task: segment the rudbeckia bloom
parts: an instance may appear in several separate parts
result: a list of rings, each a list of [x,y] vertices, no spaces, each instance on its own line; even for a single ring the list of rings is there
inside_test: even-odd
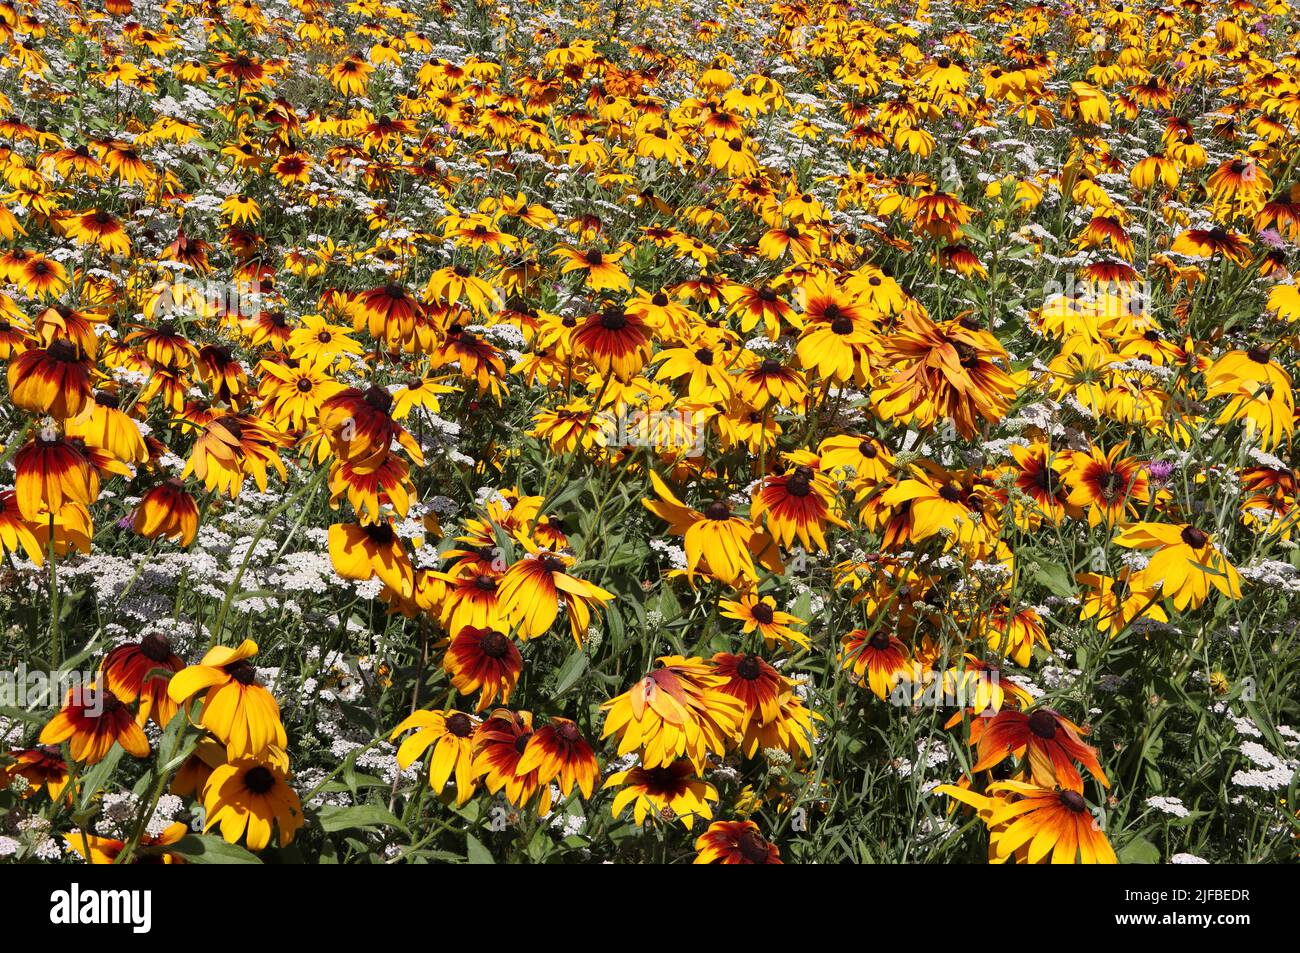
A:
[[[268,690],[257,683],[255,665],[249,660],[258,653],[257,643],[246,639],[236,648],[216,645],[207,652],[200,663],[183,669],[172,676],[168,688],[169,699],[181,706],[199,692],[206,690],[203,706],[197,723],[211,732],[225,745],[231,758],[262,757],[269,747],[285,749],[287,739],[276,700]]]
[[[1075,451],[1070,458],[1070,467],[1064,476],[1071,489],[1068,500],[1069,505],[1087,508],[1090,525],[1096,525],[1103,521],[1111,525],[1137,512],[1137,504],[1147,501],[1149,493],[1149,481],[1144,463],[1134,458],[1123,456],[1125,445],[1120,444],[1105,452],[1094,446],[1087,451]]]
[[[590,315],[573,331],[571,339],[577,351],[604,373],[612,373],[622,380],[627,380],[637,374],[650,358],[653,330],[638,317],[616,304],[608,304],[600,311]]]
[[[477,786],[476,776],[473,770],[473,739],[478,723],[472,716],[455,710],[418,710],[402,721],[390,734],[390,741],[412,729],[419,729],[401,742],[395,757],[400,769],[405,770],[433,744],[434,749],[429,768],[429,784],[434,791],[441,793],[454,773],[457,805],[464,805],[471,799]]]
[[[682,760],[658,767],[637,767],[613,774],[605,781],[604,788],[621,787],[611,805],[611,814],[617,818],[630,803],[633,807],[633,815],[638,825],[643,825],[648,815],[665,822],[680,820],[688,830],[692,828],[697,817],[710,821],[713,815],[709,801],[718,802],[718,794],[714,786],[698,778],[690,762]]]
[[[66,436],[79,438],[89,446],[99,448],[108,452],[116,459],[125,463],[138,464],[145,463],[149,458],[149,453],[139,427],[129,415],[120,410],[116,394],[105,391],[98,391],[88,408],[82,412],[81,416],[65,422],[64,431]]]
[[[413,593],[414,569],[401,540],[390,522],[350,524],[331,524],[328,533],[328,546],[332,564],[342,578],[365,581],[376,577],[406,598]]]
[[[561,599],[569,619],[572,635],[580,646],[590,624],[591,609],[614,599],[615,594],[566,573],[574,558],[539,548],[526,540],[529,555],[513,564],[501,579],[497,591],[499,600],[511,624],[518,627],[521,638],[530,639],[545,634],[558,615]]]
[[[741,821],[715,821],[695,842],[696,857],[694,864],[782,864],[778,847],[763,837],[756,822],[745,820]]]
[[[799,465],[786,475],[769,476],[757,492],[751,510],[751,519],[764,521],[772,537],[788,548],[796,537],[806,550],[825,550],[827,546],[823,528],[826,523],[842,527],[849,525],[832,512],[835,502],[834,488],[824,476],[808,466]]]
[[[278,830],[278,845],[283,847],[288,845],[305,821],[299,796],[289,784],[284,771],[276,764],[248,758],[238,758],[215,769],[204,787],[203,803],[206,814],[205,832],[215,825],[219,825],[222,836],[228,843],[237,843],[243,836],[249,850],[260,851],[270,843],[273,823]]]
[[[339,458],[348,460],[359,472],[376,469],[387,459],[395,440],[415,465],[423,466],[424,458],[418,443],[390,414],[394,398],[384,388],[373,385],[363,391],[352,387],[331,396],[322,403],[318,417],[318,426],[327,437],[329,449]]]
[[[233,499],[240,494],[246,476],[251,475],[261,491],[266,491],[268,465],[273,466],[283,479],[287,474],[277,448],[289,444],[290,438],[259,419],[246,414],[226,414],[208,423],[194,445],[181,475],[182,479],[192,474],[211,492],[223,492]]]
[[[733,515],[729,504],[722,500],[715,500],[705,505],[703,512],[692,509],[680,501],[657,474],[651,471],[651,482],[660,500],[643,500],[643,505],[669,524],[669,532],[684,537],[688,572],[693,573],[703,565],[704,571],[731,585],[741,579],[757,579],[757,573],[749,547],[755,531],[748,522]]]
[[[53,745],[69,740],[72,759],[85,764],[96,764],[107,755],[115,743],[120,743],[127,752],[137,758],[147,758],[150,752],[150,743],[127,707],[109,688],[102,686],[80,686],[70,690],[63,708],[42,729],[39,738],[40,744]]]
[[[994,362],[1007,362],[1007,354],[995,337],[968,319],[937,325],[920,313],[908,313],[886,341],[886,356],[891,368],[880,398],[890,416],[900,420],[913,420],[915,425],[928,426],[938,419],[951,419],[961,436],[969,440],[977,436],[979,420],[998,422],[1016,396],[1017,389],[1010,375]]]
[[[1087,588],[1080,613],[1080,621],[1094,620],[1099,631],[1108,632],[1113,639],[1138,618],[1147,618],[1157,622],[1167,622],[1168,618],[1164,610],[1158,603],[1160,596],[1159,590],[1149,583],[1142,573],[1123,568],[1114,578],[1097,573],[1079,573],[1076,579]]]
[[[178,540],[182,546],[188,547],[197,535],[199,512],[197,503],[185,489],[182,481],[173,478],[151,488],[144,493],[132,516],[132,529],[141,536],[150,539],[166,538]]]
[[[12,490],[0,490],[0,556],[7,552],[14,553],[22,552],[39,567],[44,561],[44,555],[37,540],[32,527],[20,511],[16,493]]]
[[[551,802],[550,786],[540,783],[538,768],[524,768],[523,756],[533,737],[533,713],[497,708],[477,729],[474,736],[474,772],[492,795],[504,790],[506,799],[514,807],[524,807],[535,795],[539,796],[538,809],[539,815],[549,813]]]
[[[801,411],[808,394],[808,384],[802,372],[770,357],[744,365],[737,377],[736,389],[755,409],[762,410],[771,404]]]
[[[443,666],[457,691],[464,695],[480,691],[476,711],[486,710],[499,697],[502,704],[508,703],[522,668],[522,660],[518,649],[506,634],[491,629],[464,626],[452,640],[444,657]]]
[[[738,601],[720,600],[721,617],[739,620],[743,623],[743,633],[747,635],[756,631],[761,634],[768,647],[794,644],[804,648],[809,648],[808,636],[792,627],[806,625],[805,621],[791,614],[777,610],[775,600],[770,596],[759,597],[753,594],[746,594]]]
[[[94,363],[78,345],[67,339],[57,339],[45,348],[31,348],[11,359],[7,374],[11,400],[17,407],[39,414],[48,414],[61,421],[79,415],[93,400],[92,378]]]
[[[594,753],[574,721],[556,716],[550,723],[536,730],[528,739],[517,769],[522,773],[536,771],[538,782],[542,785],[557,783],[563,795],[567,798],[576,784],[584,798],[591,798],[599,772],[599,767]]]
[[[641,748],[642,763],[649,767],[668,766],[683,755],[701,772],[709,754],[723,755],[738,738],[744,705],[721,689],[728,680],[700,657],[664,656],[657,660],[660,666],[623,694],[602,704],[605,720],[602,738],[619,734],[619,756]]]
[[[99,496],[100,482],[98,472],[84,452],[84,446],[78,441],[40,435],[19,449],[14,459],[16,495],[19,509],[24,518],[36,522],[46,522],[49,513],[58,513],[66,503],[88,507]]]
[[[567,246],[560,246],[551,253],[564,259],[565,263],[561,269],[561,274],[579,271],[584,272],[586,284],[594,291],[631,291],[631,286],[629,279],[617,263],[623,256],[622,252],[611,253],[592,247],[584,251]]]
[[[138,642],[123,643],[109,652],[101,664],[101,670],[106,686],[125,704],[139,701],[137,719],[142,724],[151,716],[160,727],[165,727],[177,710],[177,705],[170,697],[167,690],[171,675],[184,667],[184,662],[173,652],[167,638],[158,634],[150,634]]]
[[[1190,524],[1169,524],[1141,522],[1127,528],[1114,539],[1115,544],[1123,547],[1155,551],[1142,571],[1144,582],[1160,585],[1162,598],[1172,599],[1176,609],[1197,608],[1205,601],[1212,586],[1229,599],[1241,599],[1240,578],[1236,570],[1214,543],[1211,535]]]
[[[990,846],[1000,861],[1024,853],[1025,861],[1032,864],[1046,862],[1050,855],[1050,863],[1116,864],[1118,860],[1104,832],[1079,792],[1042,787],[1015,781],[1004,781],[989,786],[991,791],[1012,795],[993,810],[987,822],[993,831]]]
[[[1013,754],[1025,762],[1035,782],[1048,787],[1059,785],[1070,790],[1082,791],[1083,779],[1074,762],[1080,762],[1103,785],[1109,787],[1109,781],[1099,763],[1096,749],[1082,742],[1080,727],[1049,708],[1038,708],[1028,713],[1006,708],[986,722],[976,744],[978,760],[972,769],[973,774],[990,769]]]
[[[130,859],[131,864],[182,864],[186,861],[181,855],[166,849],[190,833],[189,827],[180,821],[168,825],[159,835],[143,834],[137,844],[137,849]],[[90,835],[82,832],[63,835],[66,845],[91,864],[108,865],[119,863],[117,859],[127,846],[125,841],[113,838]]]
[[[28,783],[28,790],[24,796],[30,797],[44,788],[52,801],[56,801],[63,795],[69,780],[69,770],[58,745],[38,745],[33,748],[10,750],[6,756],[14,762],[0,767],[0,787],[10,788],[16,778],[21,777]]]
[[[843,669],[849,670],[879,698],[885,701],[900,680],[908,680],[913,672],[914,665],[903,642],[882,629],[873,633],[863,629],[855,629],[842,637],[840,656]]]

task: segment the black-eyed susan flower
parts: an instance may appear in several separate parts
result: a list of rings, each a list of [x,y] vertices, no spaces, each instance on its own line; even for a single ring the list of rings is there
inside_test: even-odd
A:
[[[497,708],[475,729],[473,771],[490,793],[504,792],[507,802],[516,807],[524,807],[537,795],[539,814],[549,813],[551,802],[551,787],[541,783],[539,772],[541,765],[536,758],[530,760],[539,764],[537,768],[524,768],[523,757],[534,736],[532,712]]]
[[[518,649],[506,634],[492,629],[464,626],[450,642],[442,664],[457,691],[464,695],[479,693],[476,711],[483,711],[499,699],[502,704],[508,703],[522,668],[522,660]]]
[[[206,653],[199,664],[186,667],[172,676],[168,686],[168,695],[175,704],[183,705],[200,692],[206,692],[197,723],[208,730],[227,747],[230,758],[261,757],[272,747],[284,749],[288,743],[278,704],[271,692],[258,683],[256,669],[251,660],[258,652],[258,644],[246,638],[238,647],[215,646]]]
[[[344,578],[364,581],[376,578],[406,598],[413,593],[414,569],[401,539],[390,522],[382,521],[374,523],[340,523],[331,525],[328,532],[328,544],[331,561],[336,572]]]
[[[18,503],[17,494],[12,490],[0,490],[0,557],[5,553],[22,553],[39,566],[43,564],[44,556],[31,525],[21,512]]]
[[[1108,632],[1113,639],[1139,618],[1146,618],[1156,622],[1168,622],[1168,617],[1160,604],[1160,591],[1141,573],[1124,567],[1113,577],[1098,573],[1079,573],[1076,579],[1086,587],[1080,612],[1080,621],[1094,620],[1099,631]]]
[[[710,802],[718,802],[718,793],[713,785],[700,779],[689,761],[681,760],[656,767],[637,767],[612,774],[603,785],[604,789],[619,788],[611,806],[612,815],[617,817],[631,804],[636,824],[644,825],[648,816],[667,824],[679,820],[690,831],[696,819],[710,820],[714,814]]]
[[[143,833],[128,861],[133,864],[185,864],[183,855],[167,849],[190,833],[188,825],[174,821],[157,834]],[[120,863],[118,858],[127,849],[127,842],[116,838],[96,836],[81,832],[74,832],[64,835],[63,839],[69,849],[82,857],[87,863],[109,865]]]
[[[977,760],[971,771],[980,772],[999,764],[1013,754],[1025,763],[1036,783],[1049,787],[1058,785],[1070,790],[1082,791],[1082,777],[1074,762],[1083,765],[1102,785],[1109,786],[1109,781],[1099,762],[1096,749],[1082,742],[1080,727],[1051,708],[1039,707],[1028,713],[1012,709],[1004,709],[985,722],[976,744]]]
[[[796,538],[806,550],[825,550],[827,545],[824,530],[827,525],[846,527],[847,523],[836,514],[834,489],[829,480],[810,466],[797,464],[787,474],[768,476],[755,494],[751,512],[751,519],[764,521],[772,538],[788,548]]]
[[[142,723],[150,717],[161,727],[166,727],[178,706],[167,693],[171,675],[184,668],[184,661],[172,651],[169,641],[162,634],[152,633],[137,642],[127,642],[117,646],[107,654],[101,664],[102,677],[109,690],[125,704],[138,703],[137,719]]]
[[[737,740],[744,704],[721,689],[728,679],[717,672],[716,667],[699,657],[665,656],[657,659],[659,666],[623,694],[602,704],[605,717],[602,738],[619,735],[619,755],[640,750],[643,764],[649,767],[667,766],[684,756],[702,772],[708,754],[722,755]]]
[[[733,514],[731,505],[725,500],[713,500],[699,510],[688,507],[678,499],[664,481],[653,470],[650,475],[658,500],[643,500],[644,506],[669,524],[669,531],[684,538],[688,572],[703,570],[727,583],[734,583],[741,579],[757,579],[757,574],[750,546],[755,535],[751,524]]]
[[[554,717],[548,724],[536,729],[528,739],[517,769],[522,773],[535,772],[540,785],[548,785],[553,782],[558,785],[562,794],[567,798],[576,785],[584,798],[591,798],[599,773],[599,768],[595,754],[575,722],[569,719]]]
[[[101,685],[76,686],[70,690],[63,707],[42,729],[39,738],[42,745],[55,745],[68,740],[72,760],[86,764],[95,764],[104,759],[115,744],[120,744],[126,752],[137,758],[149,757],[150,747],[148,740],[125,703],[121,701],[111,689]]]
[[[10,396],[16,406],[34,413],[47,414],[61,420],[77,416],[93,401],[93,385],[94,363],[79,345],[68,339],[57,339],[44,348],[26,349],[11,360],[7,372]]]
[[[581,272],[585,282],[593,291],[631,291],[631,282],[618,263],[623,257],[622,251],[610,252],[594,247],[590,247],[584,250],[568,246],[560,246],[555,249],[553,254],[563,259],[565,264],[561,267],[561,274]]]
[[[215,768],[203,789],[203,804],[206,816],[204,831],[218,825],[222,836],[228,843],[237,843],[242,837],[250,851],[260,851],[271,843],[273,824],[277,834],[277,844],[286,847],[305,821],[299,796],[289,783],[285,772],[277,763],[244,757]]]
[[[1141,571],[1144,583],[1160,586],[1161,597],[1172,600],[1177,609],[1196,608],[1204,602],[1212,588],[1231,600],[1241,598],[1240,575],[1214,541],[1213,536],[1190,524],[1139,522],[1124,529],[1114,540],[1115,544],[1127,548],[1153,551],[1147,564]]]
[[[572,557],[538,547],[529,540],[523,540],[529,554],[510,566],[500,581],[497,594],[507,618],[525,640],[546,634],[558,614],[562,603],[570,623],[570,631],[580,646],[590,625],[592,609],[615,599],[615,594],[567,573],[574,561]]]
[[[9,789],[14,779],[21,777],[29,786],[25,796],[29,797],[44,789],[52,801],[58,801],[63,795],[70,779],[68,766],[58,745],[52,744],[42,744],[29,748],[10,750],[6,755],[11,763],[0,766],[0,784]]]
[[[715,821],[695,842],[696,857],[694,864],[721,864],[726,865],[749,864],[782,864],[778,847],[763,837],[757,824],[749,820],[736,821]]]
[[[395,756],[399,767],[405,770],[433,746],[429,769],[429,785],[436,792],[442,792],[448,782],[454,775],[457,804],[467,804],[478,786],[477,776],[473,769],[475,732],[479,723],[473,716],[454,710],[417,710],[402,721],[390,734],[390,741],[413,729],[418,729],[402,741]]]
[[[759,596],[748,592],[737,601],[719,600],[722,617],[739,620],[743,623],[742,632],[747,635],[754,632],[760,633],[768,647],[796,645],[806,649],[810,645],[807,635],[794,627],[807,625],[806,621],[776,608],[776,600],[770,596]]]
[[[164,538],[177,540],[182,546],[187,547],[192,543],[197,533],[199,521],[199,506],[181,480],[173,478],[152,487],[143,494],[133,513],[131,526],[134,531],[145,538],[154,539]]]
[[[880,699],[887,699],[898,683],[912,678],[916,666],[905,644],[901,640],[881,628],[873,632],[862,629],[854,629],[841,638],[840,660],[843,668],[850,671]]]

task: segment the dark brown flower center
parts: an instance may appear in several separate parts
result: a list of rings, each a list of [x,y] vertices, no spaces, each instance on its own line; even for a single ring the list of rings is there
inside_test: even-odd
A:
[[[162,634],[152,633],[141,639],[140,650],[145,657],[154,662],[161,663],[168,661],[171,657],[172,651],[169,641]]]
[[[1208,543],[1209,539],[1208,535],[1204,532],[1193,526],[1188,525],[1184,528],[1180,534],[1183,542],[1190,547],[1194,549],[1201,549]]]
[[[51,343],[46,352],[49,359],[66,363],[76,362],[78,358],[77,347],[68,340],[60,339]]]
[[[371,385],[365,392],[364,397],[365,403],[374,409],[382,412],[387,413],[392,404],[392,395],[384,388],[377,385]]]
[[[1028,718],[1028,726],[1035,735],[1045,740],[1050,740],[1055,737],[1058,729],[1058,723],[1056,717],[1050,712],[1044,709],[1040,709],[1031,713]]]
[[[240,660],[224,667],[225,672],[234,680],[240,684],[246,686],[254,684],[256,679],[256,670],[252,663],[247,660]]]
[[[785,489],[791,495],[797,497],[806,497],[812,492],[812,471],[805,467],[800,467],[786,480]]]
[[[769,842],[756,832],[752,830],[746,830],[737,840],[737,848],[743,857],[750,862],[756,864],[765,862],[769,855]]]
[[[715,500],[706,504],[702,512],[707,519],[717,521],[726,520],[730,518],[730,507],[725,501]]]
[[[462,713],[455,713],[446,719],[445,724],[448,732],[458,738],[466,738],[471,734],[473,726],[470,718],[466,715]]]
[[[1059,802],[1074,813],[1083,813],[1086,809],[1086,803],[1080,793],[1073,791],[1067,790],[1059,793]]]
[[[367,524],[363,526],[363,530],[368,538],[377,545],[384,546],[391,545],[397,536],[391,525],[384,523],[379,524]]]
[[[736,669],[737,673],[743,678],[749,681],[757,680],[762,675],[762,669],[759,658],[751,654],[747,654],[742,656],[737,664]]]
[[[490,631],[480,639],[480,649],[488,658],[499,659],[505,656],[509,648],[509,639],[503,634],[496,631]]]
[[[275,778],[272,772],[264,766],[259,765],[246,772],[243,785],[251,792],[259,795],[265,794],[275,786]]]

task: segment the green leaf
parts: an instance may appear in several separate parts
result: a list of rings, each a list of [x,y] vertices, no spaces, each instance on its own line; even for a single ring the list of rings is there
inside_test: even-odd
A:
[[[1161,860],[1160,850],[1146,838],[1136,838],[1128,843],[1118,854],[1119,862],[1125,864],[1159,864]]]
[[[193,834],[188,834],[179,841],[167,847],[167,851],[183,856],[190,864],[262,864],[261,860],[255,855],[239,845],[229,843],[217,836]],[[141,848],[143,854],[152,848]]]
[[[494,864],[495,862],[493,857],[489,850],[476,838],[471,834],[467,834],[467,859],[470,864]]]
[[[1065,567],[1057,563],[1042,560],[1029,563],[1031,576],[1040,584],[1056,595],[1067,598],[1076,594],[1076,585]]]
[[[561,696],[577,684],[588,667],[588,657],[584,648],[578,648],[569,655],[559,670],[554,691],[556,697]]]
[[[322,808],[317,814],[317,823],[322,830],[329,833],[353,829],[369,829],[390,827],[407,834],[407,829],[400,820],[385,808],[378,805],[363,804],[352,806],[333,806]]]

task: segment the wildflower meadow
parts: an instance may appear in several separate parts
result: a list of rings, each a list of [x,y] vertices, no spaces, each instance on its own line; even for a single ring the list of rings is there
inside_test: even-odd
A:
[[[0,864],[824,864],[828,863],[1283,864],[1300,858],[1300,502],[1293,375],[1300,349],[1300,19],[1287,0],[161,0],[2,0],[0,26]]]

